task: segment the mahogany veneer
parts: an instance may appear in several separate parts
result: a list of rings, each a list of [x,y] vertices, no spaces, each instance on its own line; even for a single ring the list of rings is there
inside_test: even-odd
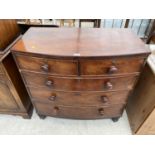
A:
[[[71,29],[63,28],[30,28],[25,34],[14,46],[12,49],[13,54],[18,67],[37,112],[41,118],[48,116],[82,119],[111,118],[115,121],[121,116],[129,94],[133,89],[145,61],[150,52],[145,48],[144,44],[137,36],[127,29],[102,29],[90,28],[86,29],[70,28]]]

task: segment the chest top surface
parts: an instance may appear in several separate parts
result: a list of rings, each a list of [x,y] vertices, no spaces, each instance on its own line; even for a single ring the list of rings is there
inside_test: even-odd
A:
[[[75,57],[95,57],[114,56],[135,55],[148,55],[150,51],[146,49],[144,43],[129,29],[118,29],[114,28],[110,29],[98,28],[46,28],[30,28],[17,43],[13,46],[12,51],[20,53],[48,55],[53,56],[61,56],[66,57],[64,56]]]

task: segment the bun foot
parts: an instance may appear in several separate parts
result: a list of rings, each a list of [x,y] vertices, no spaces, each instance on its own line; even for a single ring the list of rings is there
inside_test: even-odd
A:
[[[45,119],[46,117],[47,116],[43,115],[38,114],[38,115],[40,118],[41,119]]]
[[[116,118],[112,118],[113,123],[114,122],[117,122],[118,121],[120,117],[114,117]]]

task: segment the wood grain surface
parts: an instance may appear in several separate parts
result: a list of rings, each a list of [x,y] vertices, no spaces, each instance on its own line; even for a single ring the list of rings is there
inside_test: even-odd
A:
[[[11,45],[11,41],[12,43],[14,39],[19,36],[20,32],[19,28],[16,22],[16,20],[10,19],[0,19],[0,51],[3,51],[10,43]]]
[[[114,29],[94,28],[81,29],[77,28],[30,28],[25,34],[12,49],[13,50],[19,53],[25,53],[38,54],[52,56],[58,56],[63,57],[61,56],[76,57],[98,57],[113,56],[136,55],[140,54],[141,55],[146,55],[150,52],[146,50],[143,42],[129,29],[122,29],[112,28]]]
[[[146,49],[144,44],[130,29],[114,29],[90,28],[86,29],[70,28],[31,28],[14,46],[12,50],[14,57],[27,89],[31,97],[34,106],[41,119],[48,116],[83,119],[111,118],[115,121],[122,115],[128,96],[133,89],[145,62],[145,60],[150,53],[148,49]]]

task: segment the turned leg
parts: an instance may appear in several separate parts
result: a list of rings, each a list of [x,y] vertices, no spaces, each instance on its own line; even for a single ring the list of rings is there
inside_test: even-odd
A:
[[[113,123],[114,122],[117,122],[118,121],[120,117],[116,117],[112,118]]]
[[[46,117],[46,115],[43,115],[39,114],[37,115],[41,118],[39,119],[45,119]]]

